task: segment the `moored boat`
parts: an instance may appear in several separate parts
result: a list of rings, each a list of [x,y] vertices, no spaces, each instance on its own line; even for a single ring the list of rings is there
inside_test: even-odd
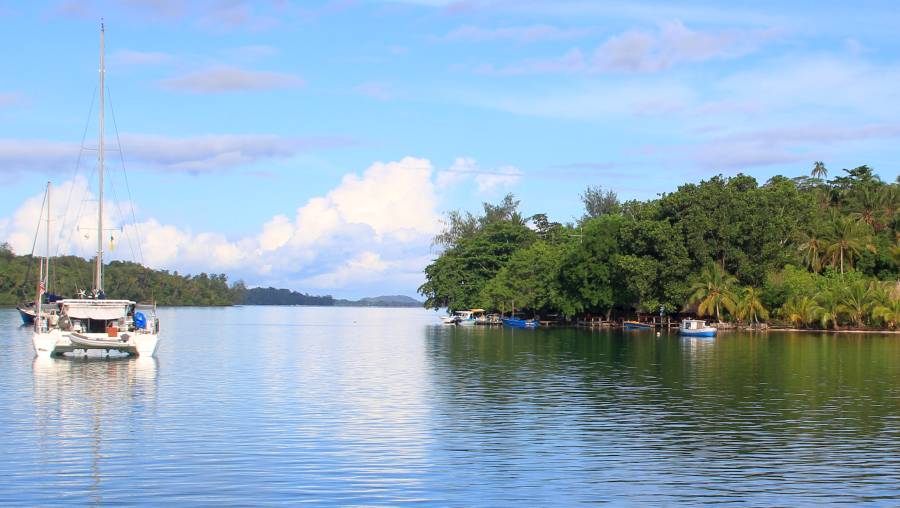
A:
[[[694,320],[684,319],[679,330],[680,334],[685,336],[700,337],[715,337],[717,330],[715,327],[708,326],[706,322],[701,320]]]
[[[36,317],[35,301],[26,301],[28,302],[23,302],[17,305],[16,308],[24,325],[30,325],[34,323],[35,315]],[[46,306],[45,311],[46,313],[46,308],[56,307],[58,302],[63,298],[58,295],[49,293],[44,295],[43,305]]]
[[[502,318],[502,322],[504,326],[515,328],[536,328],[539,326],[539,322],[533,319],[525,320],[527,319],[509,318]]]
[[[44,305],[47,285],[47,279],[42,265],[35,302],[34,331],[32,341],[37,356],[51,356],[79,350],[113,350],[129,354],[154,356],[158,345],[159,324],[155,305],[139,305],[135,301],[124,299],[107,299],[103,287],[104,220],[103,209],[104,141],[104,75],[103,44],[104,30],[101,23],[101,47],[99,96],[100,100],[98,162],[97,252],[95,263],[93,288],[90,293],[74,299],[62,299],[53,304]],[[48,232],[50,219],[48,205],[47,210]],[[49,254],[49,231],[46,248]]]
[[[625,329],[649,329],[653,328],[653,325],[636,321],[624,321],[623,325]]]

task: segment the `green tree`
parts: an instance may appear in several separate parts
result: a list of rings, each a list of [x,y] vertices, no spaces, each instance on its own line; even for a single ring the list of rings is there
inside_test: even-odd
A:
[[[825,245],[825,252],[829,256],[831,265],[839,269],[841,274],[845,272],[845,266],[852,269],[854,260],[859,257],[864,249],[875,250],[871,243],[871,238],[867,231],[868,227],[864,224],[860,224],[849,217],[834,213],[829,222],[829,228],[824,239]]]
[[[586,221],[583,225],[579,243],[567,252],[562,262],[560,273],[562,293],[561,297],[566,303],[567,313],[600,312],[609,316],[616,302],[613,284],[614,270],[612,264],[613,257],[621,252],[618,241],[619,232],[625,220],[621,215],[605,215],[600,217]]]
[[[827,178],[828,171],[824,163],[820,161],[816,161],[810,175],[814,178],[819,179],[823,179]]]
[[[689,305],[697,304],[697,311],[700,316],[708,316],[714,314],[718,322],[721,322],[721,308],[725,308],[730,313],[734,312],[736,304],[733,288],[737,284],[737,279],[728,273],[717,264],[712,264],[705,267],[701,272],[699,278],[690,288]]]
[[[891,298],[887,300],[877,303],[872,310],[872,316],[883,321],[889,328],[896,329],[900,324],[900,298]]]
[[[815,297],[811,296],[802,296],[789,299],[780,310],[781,316],[796,326],[806,327],[818,320],[821,313],[821,309],[816,302]]]
[[[829,328],[829,326],[838,327],[840,322],[840,318],[843,311],[843,305],[840,296],[836,290],[824,290],[816,295],[815,301],[820,310],[819,315],[821,326],[825,328]]]
[[[752,287],[745,287],[735,302],[735,317],[741,322],[757,323],[761,320],[768,320],[769,316],[768,310],[764,306],[761,300],[761,292],[758,288]]]
[[[803,262],[810,270],[816,273],[820,272],[822,268],[822,256],[824,253],[824,246],[825,242],[819,235],[814,232],[801,232],[799,241],[797,246],[797,250],[800,254]]]
[[[588,186],[581,195],[581,200],[584,205],[585,211],[583,220],[586,220],[599,217],[603,215],[614,214],[619,213],[621,207],[616,193],[610,190],[604,191],[601,186]]]
[[[855,326],[859,327],[864,325],[874,304],[874,295],[870,283],[862,280],[857,280],[847,286],[840,296],[841,308],[848,316],[850,320]]]
[[[482,293],[483,306],[496,309],[513,309],[513,307],[534,312],[551,311],[559,308],[560,298],[559,274],[561,263],[561,247],[539,241],[512,254],[507,262],[487,285]]]

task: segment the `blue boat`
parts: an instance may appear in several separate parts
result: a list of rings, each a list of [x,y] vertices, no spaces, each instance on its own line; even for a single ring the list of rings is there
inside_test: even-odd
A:
[[[682,336],[703,337],[715,337],[717,330],[715,327],[708,326],[705,321],[697,320],[683,320],[679,331]]]
[[[623,325],[625,329],[650,329],[654,326],[648,323],[643,323],[635,321],[625,321]]]
[[[538,322],[532,319],[530,320],[511,318],[503,318],[502,321],[503,325],[514,328],[535,328],[539,326]]]

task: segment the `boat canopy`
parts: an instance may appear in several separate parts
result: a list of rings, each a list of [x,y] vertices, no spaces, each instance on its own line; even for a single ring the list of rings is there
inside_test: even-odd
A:
[[[135,303],[128,300],[100,300],[78,299],[64,299],[59,302],[62,313],[74,319],[113,320],[125,317],[129,307]]]
[[[706,322],[701,320],[689,320],[685,319],[687,320],[683,320],[682,325],[683,329],[690,330],[694,330],[704,328],[706,327]]]

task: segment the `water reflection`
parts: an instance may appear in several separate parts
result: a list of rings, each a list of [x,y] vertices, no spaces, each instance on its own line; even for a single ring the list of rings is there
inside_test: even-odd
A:
[[[433,326],[435,315],[416,310],[248,307],[228,309],[163,309],[167,335],[159,358],[83,358],[34,360],[27,334],[18,329],[14,314],[0,310],[0,465],[0,505],[105,504],[266,505],[394,505],[412,501],[457,506],[565,505],[610,501],[634,506],[733,502],[744,505],[792,505],[879,500],[897,505],[900,463],[900,337],[724,333],[713,340],[682,339],[677,335],[557,329],[521,330]]]
[[[142,423],[155,415],[158,362],[154,357],[131,357],[69,356],[57,358],[36,357],[32,363],[36,431],[40,436],[41,449],[40,454],[51,463],[58,462],[61,457],[82,456],[78,469],[65,473],[71,476],[69,484],[78,490],[95,505],[104,501],[102,484],[116,478],[114,468],[105,467],[112,455],[128,453],[127,449],[133,437],[147,430]]]
[[[900,475],[900,362],[900,341],[893,338],[729,333],[712,340],[646,333],[591,332],[575,330],[487,330],[431,327],[426,331],[427,349],[436,394],[440,439],[463,449],[486,451],[506,473],[503,485],[558,501],[587,502],[610,500],[602,495],[585,494],[596,484],[636,502],[654,504],[673,499],[723,501],[754,499],[764,504],[775,503],[786,488],[802,503],[898,495],[890,483]],[[441,459],[464,469],[477,456],[444,450]],[[535,467],[555,472],[534,492]],[[844,488],[824,492],[821,486],[837,482]]]

